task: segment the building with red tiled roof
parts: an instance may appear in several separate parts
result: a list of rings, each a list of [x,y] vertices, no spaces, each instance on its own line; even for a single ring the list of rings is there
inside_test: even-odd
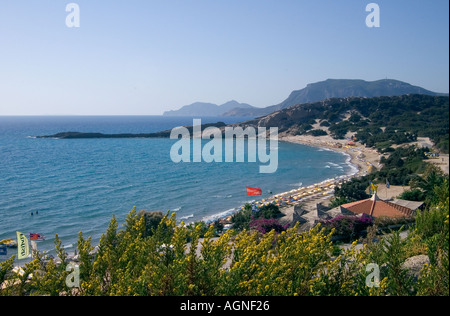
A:
[[[357,215],[362,214],[366,214],[376,218],[379,217],[389,217],[393,218],[410,217],[414,216],[416,209],[411,209],[405,206],[382,200],[375,193],[372,198],[355,202],[342,205],[341,208],[345,210],[353,213]]]

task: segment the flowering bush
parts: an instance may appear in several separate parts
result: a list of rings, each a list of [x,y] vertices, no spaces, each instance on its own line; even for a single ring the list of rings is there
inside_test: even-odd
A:
[[[335,238],[341,238],[351,240],[356,238],[360,236],[368,227],[373,225],[374,222],[372,217],[368,215],[364,214],[361,216],[354,216],[340,215],[334,218],[327,220],[322,220],[321,223],[323,228],[328,232],[334,230],[335,234],[334,233]]]
[[[269,219],[262,218],[256,219],[253,218],[249,225],[251,229],[255,229],[262,234],[270,233],[273,229],[276,233],[282,233],[280,232],[286,231],[289,225],[284,226],[280,224],[279,220],[273,218]]]
[[[338,228],[340,233],[357,232],[372,224],[372,219],[368,217],[341,217],[327,221],[306,232],[298,233],[298,226],[276,234],[277,221],[254,220],[253,224],[264,231],[242,231],[237,233],[230,230],[218,238],[214,238],[214,229],[210,227],[202,239],[202,225],[197,225],[192,231],[184,225],[177,225],[175,216],[165,216],[150,236],[145,235],[145,218],[133,211],[128,215],[123,229],[119,231],[117,222],[114,217],[94,253],[90,238],[86,239],[80,233],[77,247],[80,283],[77,289],[69,288],[66,281],[69,274],[66,268],[70,262],[56,235],[55,243],[58,259],[44,260],[42,255],[34,254],[33,261],[25,265],[23,276],[18,276],[10,272],[14,258],[0,265],[0,296],[7,295],[164,296],[298,296],[401,295],[448,295],[449,283],[449,197],[430,211],[419,214],[418,226],[405,239],[397,232],[381,237],[379,242],[367,242],[360,249],[355,241],[350,248],[343,248],[339,254],[333,251],[332,236]],[[423,243],[431,263],[423,268],[417,281],[413,280],[403,265],[409,254],[411,242]],[[376,281],[371,287],[371,267],[379,267]]]

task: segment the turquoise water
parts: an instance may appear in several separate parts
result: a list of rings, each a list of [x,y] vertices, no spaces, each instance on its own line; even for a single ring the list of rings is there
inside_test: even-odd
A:
[[[213,219],[218,214],[229,214],[253,199],[246,196],[246,186],[261,187],[266,198],[270,192],[278,193],[350,173],[352,169],[344,155],[334,152],[306,146],[280,142],[278,146],[279,158],[279,168],[275,174],[259,174],[259,163],[173,163],[170,157],[170,150],[175,141],[168,139],[86,139],[74,140],[36,139],[29,136],[48,135],[64,131],[115,133],[132,133],[155,132],[183,125],[192,125],[192,118],[180,118],[153,116],[133,117],[0,117],[0,239],[15,238],[15,232],[44,234],[48,240],[39,243],[39,250],[52,250],[55,233],[59,235],[68,250],[75,245],[80,231],[86,236],[91,236],[95,244],[106,230],[108,223],[114,214],[121,224],[132,208],[176,212],[178,220],[193,221]],[[203,118],[202,123],[222,121],[233,123],[244,119],[230,118]]]

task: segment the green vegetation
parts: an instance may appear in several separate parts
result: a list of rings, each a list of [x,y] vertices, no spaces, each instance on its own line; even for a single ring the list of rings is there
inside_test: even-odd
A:
[[[279,209],[279,207],[273,204],[270,204],[266,206],[259,208],[257,212],[253,212],[251,204],[246,204],[243,211],[234,214],[232,218],[233,228],[236,231],[249,230],[251,225],[252,221],[260,219],[266,219],[268,220],[273,219],[277,220],[282,214]]]
[[[309,134],[316,137],[325,136],[329,134],[326,131],[322,130],[312,130],[307,133]]]
[[[354,133],[358,141],[370,147],[376,148],[381,151],[392,150],[391,146],[416,141],[418,137],[429,137],[440,151],[448,154],[449,148],[449,97],[439,97],[423,95],[406,95],[395,97],[355,98],[336,98],[314,103],[302,104],[283,110],[274,116],[271,121],[279,123],[281,132],[289,129],[294,130],[299,134],[314,133],[311,126],[317,119],[321,122],[320,126],[327,126],[332,136],[337,139],[343,139],[348,132]]]
[[[398,148],[392,152],[390,154],[388,158],[382,157],[380,161],[383,165],[383,168],[378,172],[374,174],[379,181],[385,181],[387,178],[392,185],[409,185],[410,181],[418,177],[418,175],[424,172],[428,164],[424,161],[428,158],[425,155],[426,149],[419,149],[412,146],[405,148]]]
[[[334,192],[335,200],[332,202],[331,207],[336,207],[340,205],[360,200],[368,199],[371,196],[366,192],[370,181],[369,176],[358,178],[354,178],[347,182],[335,188],[335,194]]]
[[[406,238],[402,238],[399,230],[383,236],[372,235],[375,229],[370,230],[362,248],[356,248],[356,242],[348,249],[339,248],[331,242],[335,230],[323,229],[320,224],[308,232],[298,233],[296,227],[277,233],[273,231],[263,234],[257,231],[227,232],[213,240],[214,228],[210,227],[201,241],[202,227],[198,224],[192,231],[184,225],[176,225],[175,215],[163,217],[151,234],[146,233],[146,217],[131,210],[122,229],[118,230],[118,222],[113,217],[106,232],[101,239],[96,253],[90,239],[79,234],[78,244],[80,283],[78,288],[69,288],[65,281],[70,277],[69,261],[58,237],[55,242],[58,260],[52,258],[45,260],[41,254],[35,252],[33,261],[26,265],[22,277],[10,272],[14,258],[0,264],[0,282],[5,286],[0,291],[0,295],[31,295],[128,296],[133,295],[148,296],[188,295],[193,296],[260,296],[264,295],[285,296],[329,296],[368,295],[387,296],[412,295],[449,295],[449,208],[448,181],[433,190],[439,192],[437,201],[424,211],[418,214],[415,227]],[[431,261],[416,276],[404,266],[405,259],[418,255],[427,255]],[[370,273],[374,266],[379,268],[379,278],[373,279]]]
[[[448,180],[448,175],[445,175],[439,167],[426,162],[426,149],[419,149],[413,146],[405,148],[399,147],[390,154],[388,158],[383,157],[381,161],[383,168],[363,177],[358,178],[354,178],[338,187],[335,188],[335,198],[332,202],[331,206],[336,207],[340,205],[369,198],[368,189],[370,181],[376,184],[389,182],[392,185],[396,185],[411,186],[411,190],[405,191],[399,198],[414,201],[425,201],[426,205],[434,205],[443,193],[441,192],[435,192],[436,188],[440,188],[443,183]]]

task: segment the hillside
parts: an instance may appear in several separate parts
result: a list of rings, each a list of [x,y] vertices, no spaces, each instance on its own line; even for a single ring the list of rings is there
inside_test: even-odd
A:
[[[221,105],[210,103],[197,102],[189,105],[184,106],[180,109],[171,111],[164,112],[163,116],[203,116],[201,117],[210,116],[221,116],[225,113],[232,111],[238,108],[244,110],[251,110],[256,108],[248,104],[242,103],[233,100]]]
[[[416,141],[418,137],[429,137],[440,150],[448,153],[449,141],[449,96],[405,95],[403,96],[366,98],[362,97],[342,98],[336,98],[293,106],[250,121],[239,124],[245,126],[279,127],[279,132],[294,135],[310,134],[316,136],[324,135],[330,133],[335,139],[343,139],[350,131],[354,134],[359,142],[370,147],[375,147],[381,151],[389,148],[393,145]],[[321,127],[314,129],[313,125]]]
[[[449,153],[449,96],[403,95],[405,96],[367,98],[363,97],[339,98],[328,99],[323,101],[301,104],[277,111],[263,117],[232,125],[244,127],[279,127],[279,133],[285,136],[310,135],[317,137],[329,135],[336,139],[345,139],[350,134],[359,142],[382,152],[393,151],[393,146],[417,141],[419,137],[428,137],[438,149],[445,153]],[[66,132],[48,136],[40,136],[36,138],[148,138],[169,137],[171,131],[163,131],[158,133],[142,134],[111,134]],[[204,124],[202,128],[213,126],[222,128],[226,125],[220,122],[215,124]]]
[[[329,79],[325,81],[309,84],[304,89],[293,91],[287,99],[279,104],[264,108],[242,109],[235,109],[222,115],[227,116],[253,116],[255,117],[264,115],[299,104],[315,102],[331,98],[362,97],[399,96],[409,94],[421,94],[433,96],[443,95],[397,80],[381,80],[370,82],[362,80],[336,79]]]

